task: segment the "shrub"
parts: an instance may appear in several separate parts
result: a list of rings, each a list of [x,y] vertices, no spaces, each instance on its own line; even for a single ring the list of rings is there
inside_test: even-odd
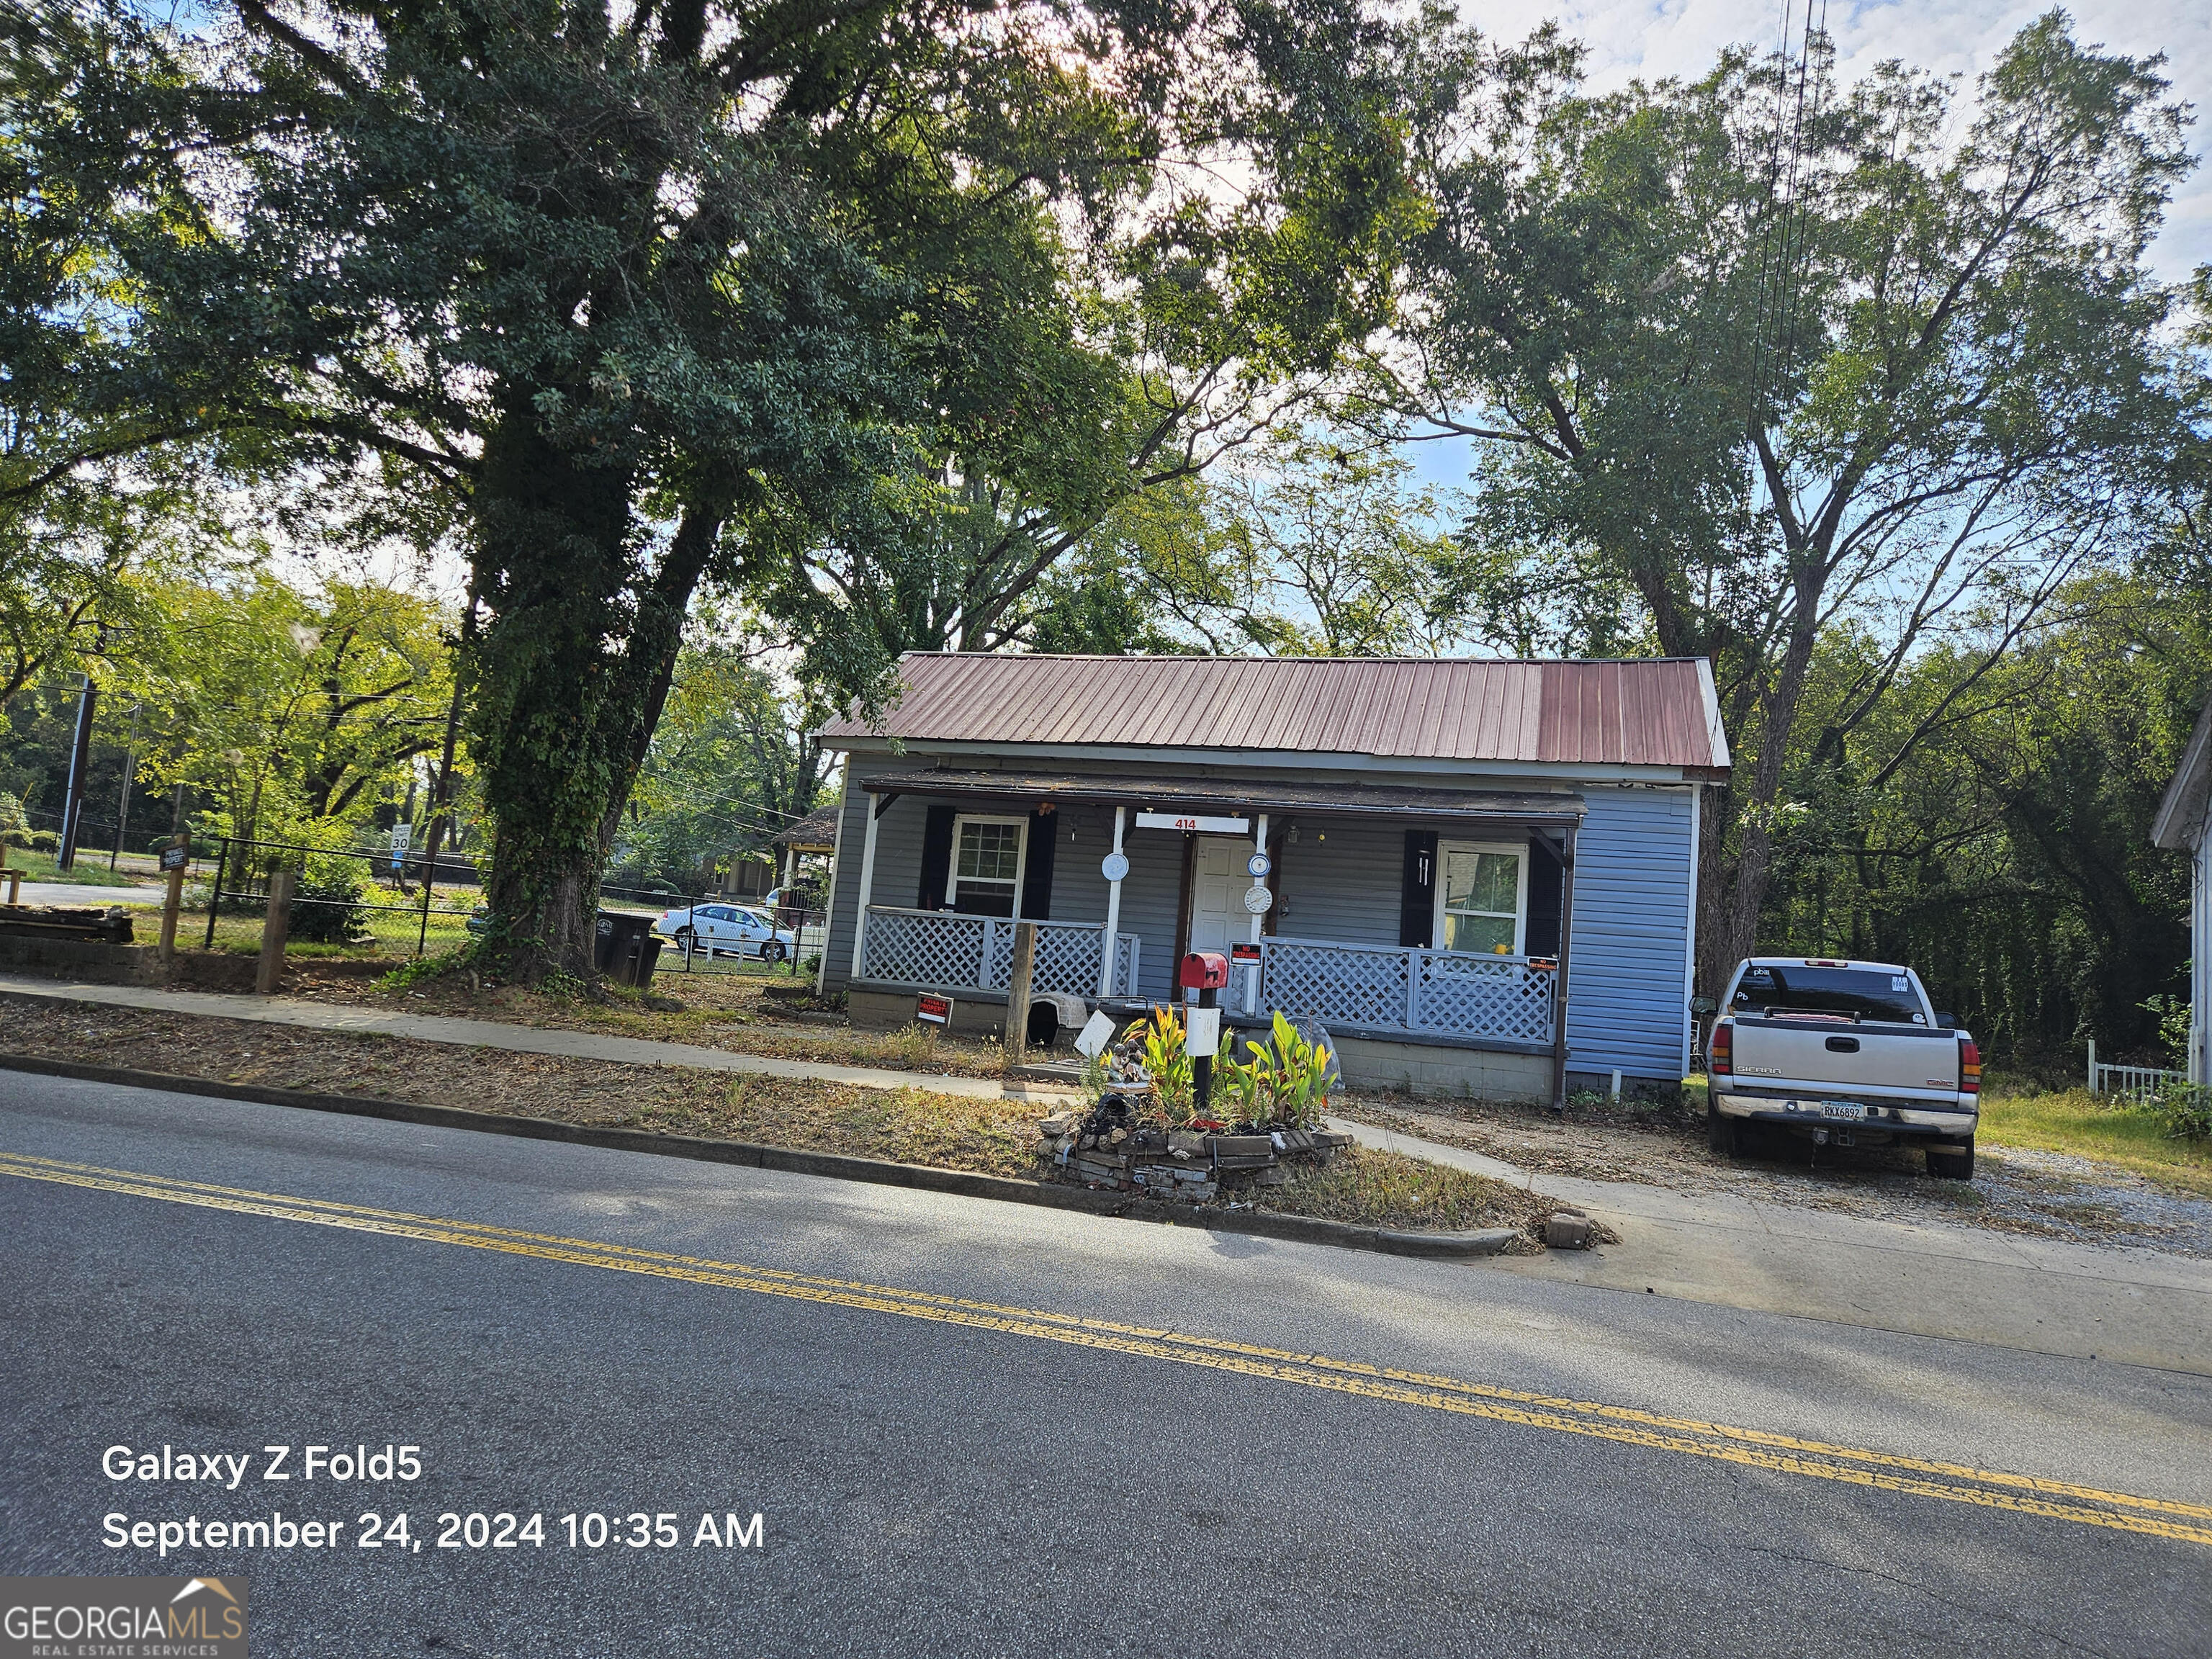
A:
[[[57,831],[35,830],[18,825],[0,832],[0,842],[20,850],[54,853],[58,851],[59,836]]]
[[[367,942],[370,937],[364,914],[359,908],[362,886],[359,878],[349,872],[331,872],[317,881],[302,881],[295,887],[289,911],[289,936],[302,942],[332,945],[356,945]]]
[[[2212,1138],[2212,1085],[2174,1084],[2161,1089],[2151,1104],[2167,1137],[2197,1142]]]

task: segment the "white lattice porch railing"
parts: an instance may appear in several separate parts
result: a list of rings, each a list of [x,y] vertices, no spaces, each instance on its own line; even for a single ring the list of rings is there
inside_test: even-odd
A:
[[[1013,920],[872,905],[868,909],[862,949],[864,979],[951,988],[1006,989],[1011,985],[1014,924]],[[1037,922],[1038,939],[1032,979],[1033,988],[1095,998],[1099,993],[1103,927],[1100,924],[1045,921]],[[1139,936],[1123,933],[1115,938],[1115,973],[1107,994],[1126,994],[1136,985],[1140,951]]]
[[[1429,949],[1352,945],[1321,940],[1264,939],[1261,1005],[1331,1026],[1465,1038],[1549,1043],[1553,1038],[1555,969],[1532,965],[1527,957],[1469,955]]]

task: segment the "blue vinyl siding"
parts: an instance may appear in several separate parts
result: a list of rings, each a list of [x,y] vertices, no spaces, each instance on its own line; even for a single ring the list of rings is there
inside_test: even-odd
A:
[[[1686,988],[1693,804],[1688,789],[1626,789],[1590,787],[1582,790],[1589,811],[1578,836],[1569,975],[1568,1064],[1571,1070],[1669,1079],[1680,1078],[1687,1017]]]

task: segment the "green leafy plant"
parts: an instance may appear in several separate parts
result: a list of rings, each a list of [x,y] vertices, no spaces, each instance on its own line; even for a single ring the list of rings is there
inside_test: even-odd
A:
[[[2169,1138],[2196,1141],[2212,1139],[2212,1085],[2184,1083],[2170,1085],[2161,1089],[2153,1101],[2153,1109]]]
[[[1141,1064],[1152,1082],[1162,1108],[1170,1126],[1187,1124],[1194,1114],[1194,1083],[1191,1060],[1185,1048],[1186,1032],[1182,1018],[1170,1008],[1156,1006],[1150,1016],[1131,1025],[1124,1039],[1141,1042]]]
[[[2137,1006],[2156,1019],[2160,1046],[2166,1054],[2178,1063],[2184,1063],[2188,1052],[2192,1024],[2192,1011],[2187,998],[2166,994],[2155,994]],[[2188,972],[2190,964],[2184,963],[2184,973]]]
[[[1253,1082],[1255,1121],[1277,1121],[1296,1128],[1320,1121],[1330,1089],[1334,1059],[1327,1046],[1307,1040],[1282,1012],[1274,1013],[1269,1039],[1265,1044],[1247,1038]],[[1265,1115],[1258,1108],[1264,1102]]]
[[[1080,1074],[1080,1087],[1094,1108],[1103,1098],[1108,1089],[1109,1073],[1103,1049],[1084,1059]]]
[[[1262,1104],[1262,1074],[1258,1063],[1241,1064],[1231,1054],[1224,1054],[1216,1063],[1213,1085],[1237,1122],[1261,1121],[1262,1113],[1267,1109]]]
[[[379,989],[401,992],[471,965],[477,951],[477,942],[473,941],[443,951],[434,952],[410,961],[380,976],[374,983]]]

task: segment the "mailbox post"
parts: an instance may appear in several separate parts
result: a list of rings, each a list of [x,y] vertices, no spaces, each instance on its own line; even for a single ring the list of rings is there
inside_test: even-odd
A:
[[[1190,951],[1182,958],[1178,973],[1178,986],[1185,992],[1187,1046],[1192,1058],[1194,1105],[1198,1115],[1204,1115],[1208,1106],[1214,1054],[1218,1052],[1220,1015],[1218,1004],[1219,990],[1228,983],[1228,958],[1220,952]],[[1194,992],[1196,999],[1195,1012],[1188,1006]],[[1203,1020],[1194,1016],[1197,1012],[1206,1015]]]

